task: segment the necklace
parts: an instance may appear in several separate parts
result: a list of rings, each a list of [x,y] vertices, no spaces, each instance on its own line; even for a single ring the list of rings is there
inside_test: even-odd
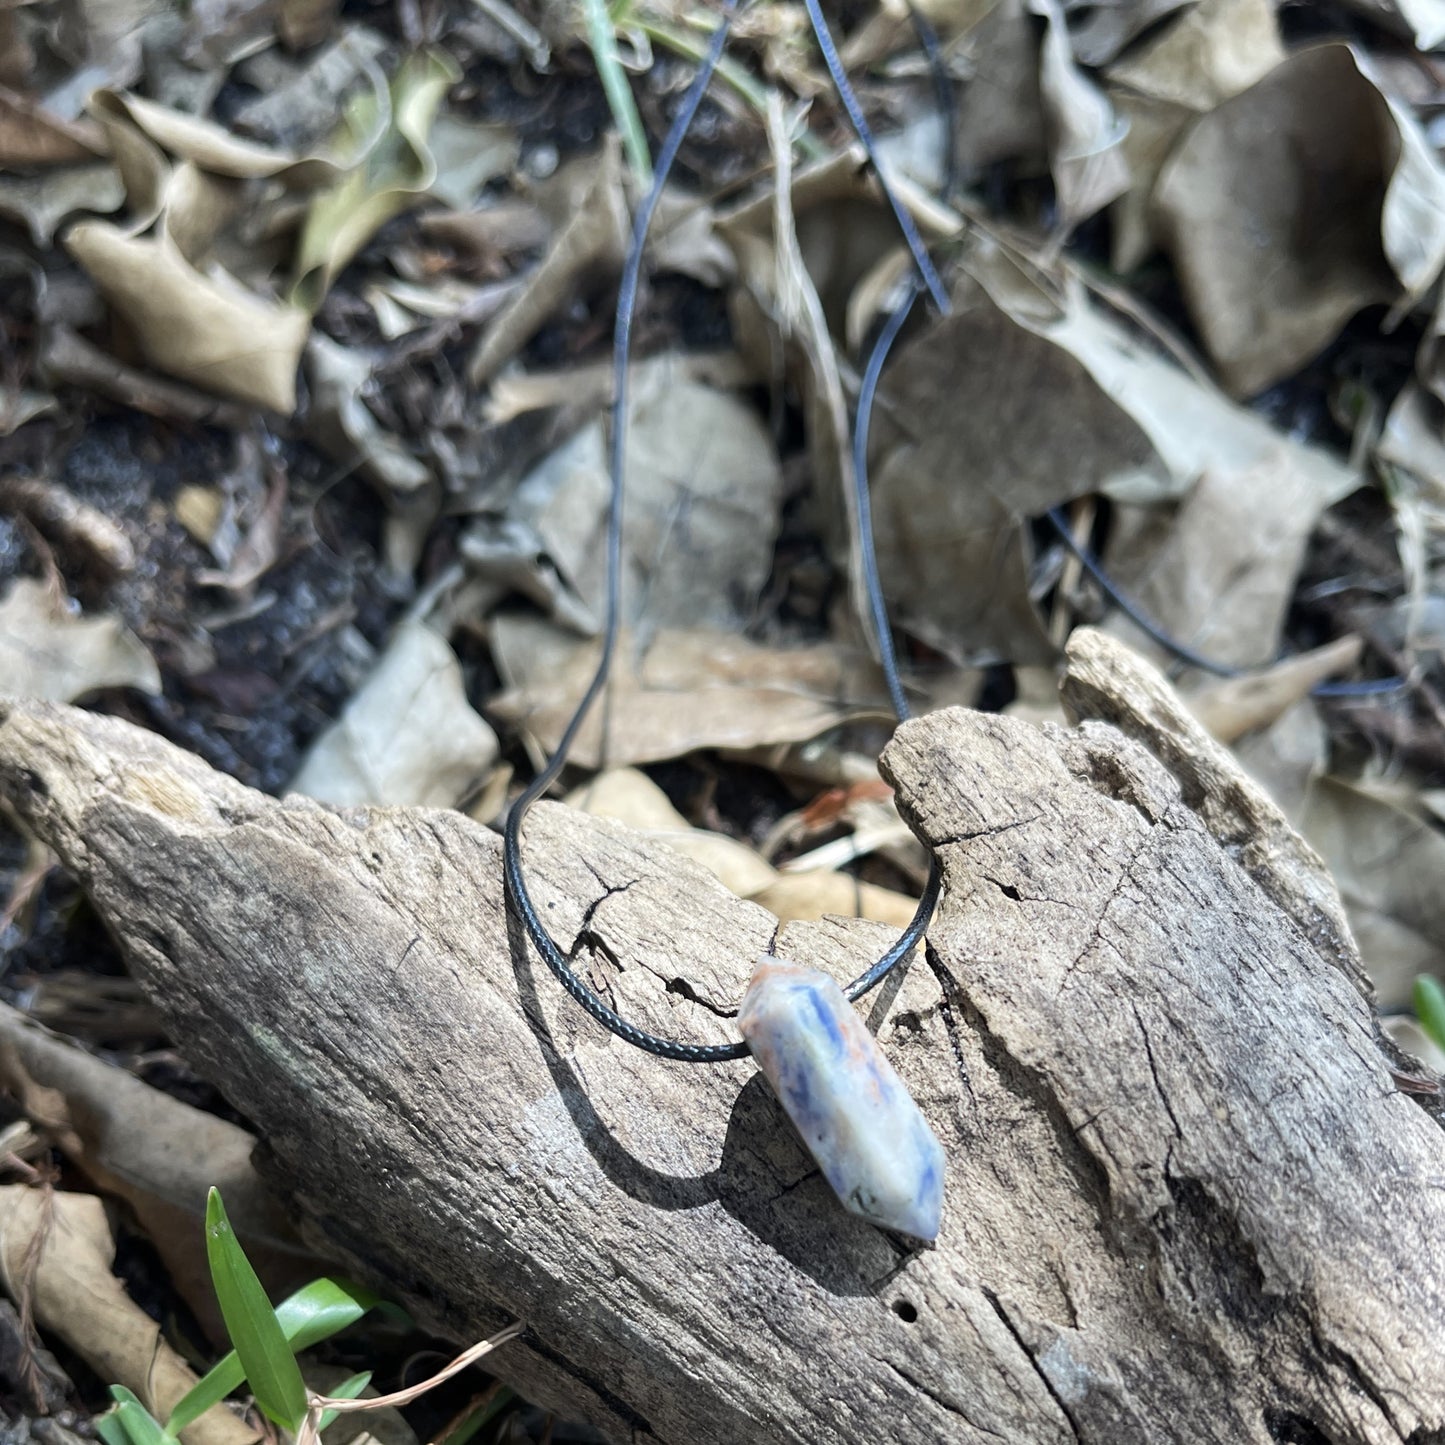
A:
[[[585,1012],[626,1042],[669,1060],[705,1064],[753,1056],[843,1206],[885,1228],[931,1242],[940,1230],[944,1165],[943,1149],[905,1086],[852,1005],[909,956],[927,927],[938,898],[941,874],[935,857],[915,914],[894,945],[845,989],[826,974],[767,956],[759,962],[738,1013],[741,1043],[703,1046],[662,1038],[621,1018],[577,975],[542,921],[527,889],[521,855],[521,829],[527,812],[559,776],[577,733],[605,686],[616,649],[621,611],[622,511],[631,334],[646,238],[668,176],[722,54],[739,0],[724,0],[723,14],[659,154],[652,185],[638,209],[619,288],[614,337],[614,380],[609,457],[611,496],[608,519],[606,614],[599,665],[548,762],[510,809],[504,832],[504,880],[508,902],[550,970]],[[829,73],[903,232],[917,270],[902,300],[884,322],[868,360],[860,388],[852,449],[862,571],[871,622],[893,707],[900,723],[911,715],[898,671],[875,555],[866,468],[869,417],[882,367],[920,292],[926,289],[940,312],[948,313],[948,296],[910,216],[884,177],[866,121],[848,80],[817,0],[805,1]],[[916,12],[913,21],[930,56],[938,43]]]

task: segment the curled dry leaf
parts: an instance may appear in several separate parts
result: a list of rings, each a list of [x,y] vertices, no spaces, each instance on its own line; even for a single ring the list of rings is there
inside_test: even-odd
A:
[[[0,168],[52,166],[88,160],[104,153],[104,139],[98,128],[91,124],[66,120],[33,98],[0,84]]]
[[[399,440],[382,428],[364,401],[365,389],[372,379],[373,363],[365,354],[342,347],[318,332],[308,340],[304,361],[310,401],[305,420],[308,434],[333,459],[357,470],[392,502],[436,489],[431,470],[408,451]]]
[[[1437,393],[1412,382],[1404,388],[1391,406],[1375,448],[1376,461],[1407,470],[1418,482],[1426,498],[1436,507],[1445,507],[1445,413]]]
[[[1054,652],[1028,595],[1024,533],[1018,521],[1087,491],[1102,490],[1117,502],[1157,502],[1184,494],[1207,473],[1225,490],[1241,488],[1241,473],[1283,477],[1287,495],[1322,508],[1356,488],[1359,474],[1318,449],[1298,444],[1149,348],[1090,300],[1067,266],[1050,272],[997,244],[982,240],[966,251],[955,290],[955,315],[902,343],[885,377],[874,422],[871,462],[880,566],[901,623],[955,660],[1001,655],[1023,664],[1049,662]],[[1295,531],[1287,515],[1278,527]]]
[[[0,1266],[6,1291],[19,1304],[31,1304],[39,1327],[59,1337],[104,1380],[127,1386],[153,1414],[163,1417],[196,1382],[196,1377],[163,1337],[161,1327],[129,1298],[121,1281],[111,1270],[115,1246],[99,1197],[14,1185],[0,1188]],[[253,1445],[259,1435],[223,1406],[215,1406],[182,1434],[183,1445]]]
[[[521,146],[516,127],[502,123],[480,123],[444,112],[435,119],[427,139],[434,166],[434,174],[428,194],[462,212],[473,204],[482,188],[495,178],[508,175],[519,160]]]
[[[1189,693],[1186,699],[1190,709],[1215,739],[1230,744],[1247,734],[1272,725],[1321,683],[1350,669],[1359,659],[1363,645],[1358,637],[1347,636],[1304,654],[1284,659],[1258,672],[1240,678],[1212,679]]]
[[[794,649],[763,647],[732,634],[698,629],[659,632],[644,639],[623,634],[606,699],[593,710],[572,748],[571,760],[584,767],[617,766],[655,761],[710,747],[742,748],[807,739],[858,713],[886,708],[876,668],[862,655],[829,645]],[[599,644],[561,642],[561,662],[556,662],[558,632],[540,619],[501,615],[492,621],[493,651],[511,687],[490,708],[502,721],[522,727],[548,752],[554,749],[565,724],[595,670]]]
[[[1377,87],[1354,50],[1332,43],[1293,54],[1256,84],[1196,121],[1165,164],[1154,191],[1154,225],[1175,263],[1192,315],[1229,390],[1250,396],[1291,373],[1325,346],[1350,316],[1371,302],[1414,301],[1432,284],[1445,260],[1445,178],[1415,120]]]
[[[126,574],[135,567],[135,552],[130,540],[120,526],[98,508],[77,498],[67,487],[42,477],[0,476],[0,512],[23,516],[53,543],[108,574]]]
[[[84,616],[70,609],[68,600],[47,584],[30,578],[16,578],[0,601],[0,695],[70,702],[107,687],[133,687],[153,695],[162,691],[158,666],[142,642],[113,616]]]
[[[1098,67],[1114,60],[1129,42],[1159,21],[1176,11],[1193,4],[1195,0],[1116,0],[1107,4],[1093,4],[1083,0],[1065,0],[1075,54],[1084,65]]]
[[[792,140],[775,95],[768,110],[768,138],[774,164],[773,191],[738,208],[719,222],[720,233],[733,250],[741,283],[731,297],[733,329],[739,348],[762,375],[772,375],[780,353],[801,391],[816,494],[835,503],[820,508],[827,545],[846,567],[856,615],[868,617],[859,549],[849,408],[823,293],[832,293],[840,322],[850,293],[896,244],[896,234],[863,176],[859,153],[851,149],[794,177],[791,166]],[[919,224],[932,236],[949,233],[922,216]]]
[[[1030,9],[1047,20],[1040,52],[1040,97],[1059,214],[1059,229],[1066,233],[1127,190],[1131,179],[1128,160],[1122,144],[1129,125],[1115,111],[1107,96],[1076,66],[1060,0],[1030,0]]]
[[[145,358],[160,370],[209,390],[287,415],[295,409],[297,367],[311,324],[305,311],[259,298],[223,272],[205,273],[191,264],[168,234],[138,237],[105,222],[77,223],[64,238],[67,249],[93,278],[100,292],[129,325]]]
[[[1040,168],[1047,158],[1040,80],[1038,27],[1023,0],[1000,0],[984,6],[964,2],[973,20],[951,50],[972,80],[959,88],[954,143],[960,166],[974,171],[1006,160]]]
[[[60,224],[80,213],[108,214],[120,208],[126,199],[124,185],[114,165],[106,161],[101,164],[74,166],[25,177],[0,176],[0,215],[26,227],[34,246],[48,249]]]
[[[52,395],[29,388],[0,385],[0,436],[9,436],[30,421],[42,416],[55,413],[58,409],[58,404]]]
[[[879,565],[899,623],[957,662],[1004,656],[1020,663],[1046,663],[1054,653],[1029,597],[1024,519],[1130,473],[1163,474],[1164,468],[1146,432],[1067,349],[1018,321],[967,275],[954,288],[955,313],[899,347],[881,388],[870,450]]]
[[[399,625],[370,676],[337,719],[314,743],[290,788],[336,806],[453,806],[496,760],[498,745],[494,732],[469,706],[458,660],[446,640],[425,622],[410,620]]]
[[[363,91],[349,106],[341,146],[350,151],[362,151],[359,165],[332,187],[319,194],[311,204],[299,240],[292,300],[313,312],[321,303],[335,278],[382,224],[416,203],[437,178],[437,167],[427,139],[445,92],[461,78],[458,66],[445,52],[432,48],[408,57],[392,79],[385,101],[375,90]]]
[[[168,107],[132,94],[103,89],[91,97],[90,108],[107,126],[114,140],[117,122],[130,124],[172,157],[191,162],[206,173],[238,179],[278,179],[293,187],[315,186],[337,178],[342,168],[338,161],[323,155],[302,156],[241,138],[213,121]]]
[[[570,167],[550,193],[555,196],[575,189],[584,174],[587,182],[539,265],[528,276],[523,290],[503,307],[482,332],[468,364],[468,380],[474,385],[484,384],[533,337],[577,288],[599,273],[615,276],[625,253],[630,223],[623,185],[620,149],[614,138],[605,143],[599,156],[587,160],[585,171]]]
[[[388,49],[387,37],[365,25],[343,24],[336,38],[302,59],[292,59],[277,49],[266,50],[239,64],[234,78],[254,88],[255,96],[241,104],[234,114],[237,131],[283,146],[298,148],[321,143],[333,131],[344,97],[364,74],[384,83],[374,67]]]
[[[51,324],[46,328],[37,359],[38,372],[48,385],[69,384],[116,401],[146,414],[171,420],[212,425],[234,431],[246,424],[247,416],[238,404],[218,399],[208,393],[116,361],[65,325]]]

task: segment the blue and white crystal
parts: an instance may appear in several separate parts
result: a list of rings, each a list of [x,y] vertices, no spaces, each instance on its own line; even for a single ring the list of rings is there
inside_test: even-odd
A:
[[[935,1240],[940,1226],[945,1158],[941,1146],[909,1092],[836,982],[822,973],[764,957],[751,982],[738,1017],[743,1037],[816,1162],[845,1208],[879,1225],[927,1241]]]

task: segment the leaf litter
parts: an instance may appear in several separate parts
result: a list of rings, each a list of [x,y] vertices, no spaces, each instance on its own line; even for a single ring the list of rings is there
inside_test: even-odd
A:
[[[151,0],[36,0],[0,15],[0,326],[0,693],[86,702],[158,729],[252,784],[342,807],[453,806],[494,825],[558,736],[595,663],[603,601],[612,306],[641,188],[613,118],[621,80],[655,146],[716,20],[704,6],[631,6],[602,48],[619,62],[609,106],[580,7],[458,0],[355,17],[328,0],[162,6]],[[1438,890],[1445,769],[1445,287],[1443,7],[1432,0],[1348,0],[1307,8],[1257,0],[925,0],[954,103],[945,113],[905,4],[883,0],[851,10],[839,43],[898,192],[941,266],[954,308],[944,321],[915,306],[880,380],[867,451],[879,561],[915,710],[963,703],[1055,718],[1059,651],[1073,626],[1098,622],[1172,670],[1182,696],[1330,863],[1384,1007],[1404,1015],[1417,974],[1440,971]],[[622,587],[625,635],[605,702],[580,736],[565,783],[569,802],[645,830],[783,918],[849,914],[897,928],[912,914],[923,862],[876,773],[889,714],[863,619],[850,422],[870,337],[896,304],[909,266],[884,194],[853,142],[798,5],[748,11],[654,224],[634,349]],[[79,1066],[49,1095],[6,1053],[5,1088],[35,1131],[153,1233],[175,1297],[191,1297],[197,1272],[160,1235],[196,1190],[153,1169],[152,1134],[200,1138],[141,1083],[164,1040],[105,1046],[140,1094]],[[80,990],[111,1000],[121,965],[100,943],[78,968],[65,940],[84,907],[45,859],[0,846],[0,950],[25,962],[4,997],[91,1039]],[[108,1273],[108,1236],[87,1216],[75,1256]],[[42,1333],[71,1339],[64,1305],[36,1313]],[[11,1210],[33,1212],[44,1191],[10,1184]],[[54,1208],[81,1221],[85,1198],[57,1193]],[[135,1324],[107,1285],[119,1337]]]

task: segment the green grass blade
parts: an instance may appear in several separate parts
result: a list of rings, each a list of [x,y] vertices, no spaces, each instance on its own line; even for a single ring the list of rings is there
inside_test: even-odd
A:
[[[107,1422],[101,1432],[106,1445],[175,1445],[175,1441],[130,1390],[116,1384],[109,1389],[116,1404],[114,1410],[96,1421],[98,1427]]]
[[[1413,1000],[1414,1010],[1423,1030],[1439,1048],[1445,1049],[1445,989],[1437,979],[1423,975],[1416,978],[1413,988]]]
[[[327,1393],[333,1398],[356,1399],[372,1380],[372,1371],[364,1371],[347,1379]],[[317,1429],[324,1430],[337,1416],[338,1412],[334,1410],[327,1410],[322,1412]]]
[[[344,1330],[382,1302],[375,1294],[351,1282],[324,1277],[309,1283],[275,1307],[275,1314],[292,1352],[300,1352]],[[244,1383],[246,1375],[234,1350],[217,1363],[175,1406],[165,1427],[173,1434],[179,1433]]]
[[[218,1303],[233,1345],[260,1410],[275,1423],[296,1432],[306,1415],[307,1393],[291,1347],[274,1310],[228,1221],[218,1190],[212,1189],[207,1199],[206,1236],[208,1260]]]
[[[114,1409],[94,1418],[93,1422],[97,1433],[104,1445],[135,1445],[121,1419],[118,1409]]]
[[[608,103],[621,135],[629,164],[642,187],[650,186],[653,176],[651,158],[644,130],[627,77],[618,53],[613,22],[606,0],[582,0],[588,27],[589,44]]]

